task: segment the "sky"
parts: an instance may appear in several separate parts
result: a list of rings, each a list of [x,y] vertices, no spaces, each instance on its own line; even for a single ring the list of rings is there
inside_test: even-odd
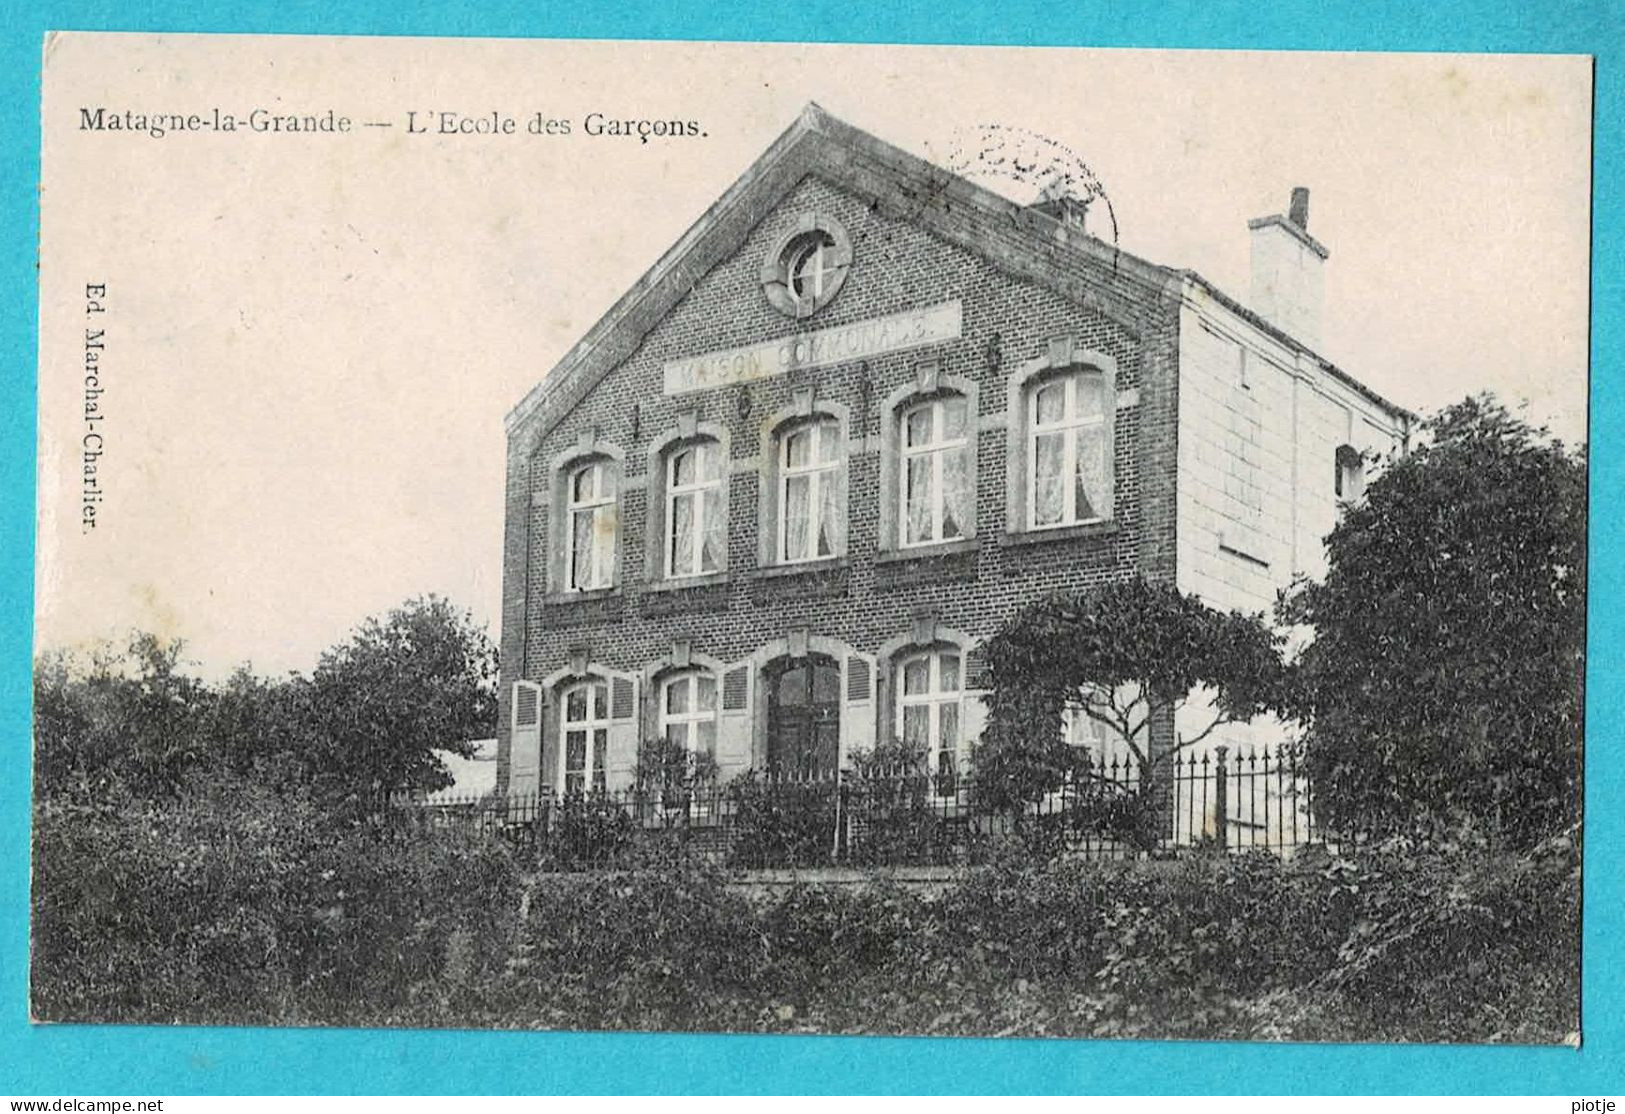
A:
[[[1292,186],[1310,187],[1310,232],[1328,248],[1322,354],[1394,401],[1423,412],[1487,388],[1571,442],[1585,439],[1591,104],[1589,60],[1580,57],[1345,54],[544,41],[69,35],[48,44],[44,76],[37,646],[80,647],[139,628],[183,640],[199,672],[307,670],[363,618],[433,591],[498,631],[506,413],[811,102],[885,140],[940,164],[988,124],[1063,143],[1090,167],[1111,202],[1122,247],[1160,264],[1193,269],[1244,301],[1248,292],[1248,219],[1284,211]],[[97,526],[83,529],[84,332],[104,328]],[[81,108],[111,115],[226,113],[244,121],[238,131],[82,129]],[[586,134],[592,113],[608,120],[694,120],[701,135],[652,139]],[[308,134],[252,130],[252,112],[351,118],[350,131]],[[437,134],[442,111],[467,122],[513,119],[515,134]],[[571,122],[570,135],[529,135],[536,117]],[[87,315],[86,286],[106,285],[99,312]]]

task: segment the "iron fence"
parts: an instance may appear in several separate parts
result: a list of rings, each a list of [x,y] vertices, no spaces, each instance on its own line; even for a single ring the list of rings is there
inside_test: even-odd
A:
[[[1315,828],[1311,789],[1297,748],[1229,750],[1221,745],[1209,752],[1173,755],[1146,773],[1126,758],[1100,758],[1037,799],[1014,802],[967,777],[946,778],[914,772],[803,777],[754,772],[728,781],[591,791],[472,796],[394,797],[391,811],[402,823],[465,829],[510,839],[563,869],[608,866],[667,853],[697,854],[731,865],[754,868],[841,865],[946,865],[979,862],[1001,845],[1013,843],[1044,855],[1105,859],[1163,855],[1198,846],[1288,854],[1321,838]]]

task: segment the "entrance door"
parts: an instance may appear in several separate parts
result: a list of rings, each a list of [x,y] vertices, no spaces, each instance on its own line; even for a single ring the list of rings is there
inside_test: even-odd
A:
[[[833,778],[839,761],[840,670],[835,660],[814,653],[802,658],[782,659],[769,667],[767,674],[769,693],[768,716],[768,767],[777,776],[801,778]]]

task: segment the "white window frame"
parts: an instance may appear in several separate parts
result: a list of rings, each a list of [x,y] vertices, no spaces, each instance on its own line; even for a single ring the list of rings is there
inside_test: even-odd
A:
[[[955,394],[929,399],[903,408],[898,415],[898,435],[899,457],[897,502],[898,510],[897,535],[899,548],[916,548],[960,540],[970,536],[969,524],[961,521],[959,533],[952,537],[943,537],[945,499],[945,463],[951,453],[966,453],[969,442],[972,409],[968,398]],[[931,459],[931,526],[930,537],[910,540],[908,488],[911,462],[921,456]],[[930,410],[932,417],[932,440],[922,445],[909,445],[909,418],[922,410]],[[944,438],[946,405],[956,401],[965,409],[965,430],[958,438]],[[974,483],[974,474],[967,460],[965,468],[966,483]],[[969,513],[975,515],[975,495],[972,491]]]
[[[697,754],[698,726],[709,722],[712,726],[712,758],[715,754],[721,698],[721,686],[718,677],[710,671],[701,669],[676,674],[663,680],[659,693],[659,727],[661,739],[670,740],[670,727],[680,725],[684,727],[684,750],[691,755]],[[689,712],[670,712],[669,707],[669,692],[679,684],[689,687]],[[712,684],[713,700],[711,709],[701,709],[699,698],[700,683],[704,679]]]
[[[1335,458],[1334,489],[1334,499],[1339,502],[1355,502],[1363,496],[1365,487],[1364,455],[1350,455],[1346,458],[1340,451]]]
[[[716,569],[703,568],[704,543],[710,524],[706,516],[706,493],[714,489],[719,490],[719,514],[727,515],[726,492],[723,488],[726,462],[722,457],[720,444],[713,440],[702,440],[679,445],[668,452],[666,466],[664,562],[667,578],[684,579],[712,575],[722,571],[724,564],[720,558]],[[676,563],[677,523],[676,508],[679,498],[691,497],[694,504],[691,558],[694,566],[692,571],[678,572]],[[712,460],[711,476],[680,486],[676,481],[678,461],[687,453],[705,453]]]
[[[804,312],[817,307],[823,298],[826,276],[833,278],[837,268],[826,264],[826,258],[834,252],[836,246],[833,235],[822,229],[813,229],[796,237],[790,244],[785,269],[785,287],[792,301]],[[805,292],[797,290],[798,272],[811,264],[812,289]]]
[[[1112,735],[1106,723],[1092,716],[1086,711],[1082,694],[1077,699],[1063,706],[1061,720],[1062,740],[1067,746],[1084,751],[1088,759],[1090,771],[1104,770],[1109,760],[1118,760],[1120,769],[1124,759],[1111,744]]]
[[[607,460],[592,460],[570,470],[566,479],[566,591],[581,592],[610,587],[613,583],[613,571],[617,539],[616,506],[618,494],[614,489],[613,476]],[[584,512],[590,514],[591,545],[588,551],[593,565],[586,583],[578,574],[577,555],[578,520]],[[593,474],[593,495],[584,499],[576,497],[577,479],[588,473]]]
[[[927,774],[934,779],[939,775],[940,754],[946,750],[942,743],[941,716],[943,707],[956,707],[957,737],[953,745],[955,779],[962,779],[967,775],[970,753],[965,717],[965,654],[958,646],[936,646],[910,653],[899,658],[895,666],[896,736],[899,741],[906,741],[905,723],[907,708],[928,707],[927,748]],[[928,662],[927,691],[908,695],[904,680],[906,667],[923,659]],[[958,685],[953,691],[942,688],[941,666],[943,657],[954,657],[958,663]]]
[[[1085,709],[1085,697],[1091,686],[1079,690],[1078,695],[1063,706],[1061,719],[1063,740],[1070,746],[1088,749],[1092,767],[1098,771],[1111,770],[1119,773],[1120,779],[1140,776],[1139,766],[1120,731],[1108,721],[1090,715]],[[1093,689],[1093,701],[1097,707],[1105,703],[1105,695],[1098,689]],[[1149,744],[1149,727],[1142,726],[1141,734]],[[1080,727],[1087,737],[1079,739]]]
[[[607,767],[611,705],[610,681],[595,677],[568,685],[560,694],[559,717],[559,787],[567,794],[574,792],[586,793],[602,791],[607,781]],[[570,734],[585,733],[584,764],[581,771],[582,785],[573,790],[569,784],[570,773],[568,759]],[[586,719],[574,720],[570,718],[570,698],[577,692],[586,692]],[[598,732],[602,732],[603,769],[594,760],[599,750],[594,746]]]
[[[840,423],[831,417],[821,416],[789,427],[779,435],[779,472],[777,496],[776,557],[779,564],[801,564],[832,559],[840,555],[839,488],[843,453]],[[808,479],[808,491],[810,556],[791,557],[787,551],[789,492],[791,481],[800,476]],[[837,521],[832,524],[831,553],[817,553],[818,524],[827,485],[834,485],[837,499]],[[806,465],[794,466],[790,464],[790,445],[792,438],[803,434],[811,436],[813,450]]]
[[[1109,483],[1112,471],[1104,455],[1113,452],[1112,439],[1105,427],[1109,405],[1104,374],[1086,369],[1076,369],[1037,379],[1026,387],[1027,429],[1025,453],[1027,466],[1026,519],[1027,529],[1035,531],[1106,521],[1106,515],[1098,513],[1088,519],[1077,516],[1076,493],[1079,442],[1083,430],[1101,428],[1101,473]],[[1061,434],[1063,447],[1063,493],[1062,514],[1060,520],[1040,524],[1037,520],[1038,464],[1038,444],[1040,436],[1050,436]],[[1038,397],[1043,390],[1058,383],[1064,384],[1064,409],[1060,420],[1041,425],[1038,416]],[[1078,412],[1078,385],[1087,376],[1097,377],[1101,396],[1101,413],[1082,417]],[[1101,492],[1098,500],[1103,507],[1110,507],[1110,492]]]

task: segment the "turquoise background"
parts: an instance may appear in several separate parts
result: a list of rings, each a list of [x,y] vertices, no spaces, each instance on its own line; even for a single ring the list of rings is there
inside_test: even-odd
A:
[[[396,0],[348,6],[297,0],[238,2],[229,15],[184,2],[26,3],[12,0],[0,18],[1,239],[0,339],[0,702],[0,1096],[86,1096],[92,1094],[690,1092],[1504,1093],[1603,1094],[1621,1091],[1625,1020],[1621,959],[1620,800],[1625,688],[1612,679],[1623,641],[1612,616],[1625,580],[1615,499],[1620,495],[1622,426],[1620,205],[1625,143],[1619,126],[1625,46],[1620,5],[1609,3],[1372,3],[1165,2],[1160,4],[1003,2],[993,6],[808,2],[769,5],[719,0],[692,14],[649,0],[441,5]],[[1584,1049],[1263,1045],[1173,1043],[30,1026],[26,1015],[29,713],[33,545],[39,60],[46,29],[889,42],[1173,47],[1590,53],[1597,55],[1592,368],[1592,569],[1585,952]]]

